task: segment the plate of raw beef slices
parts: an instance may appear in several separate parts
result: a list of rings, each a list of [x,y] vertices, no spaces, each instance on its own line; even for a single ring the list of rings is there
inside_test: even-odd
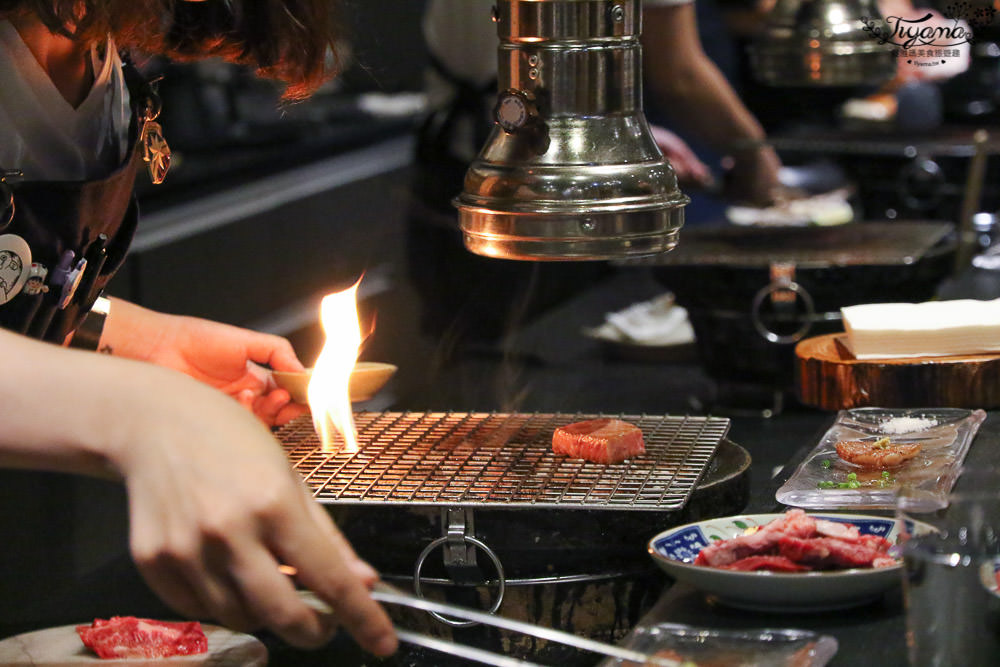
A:
[[[690,584],[723,605],[760,611],[789,612],[809,612],[851,607],[871,602],[901,582],[902,566],[898,556],[898,528],[893,518],[854,514],[806,513],[800,509],[792,509],[782,514],[751,514],[699,521],[664,531],[650,540],[648,550],[655,562],[677,581]],[[931,529],[928,525],[910,525],[910,529],[919,534]]]

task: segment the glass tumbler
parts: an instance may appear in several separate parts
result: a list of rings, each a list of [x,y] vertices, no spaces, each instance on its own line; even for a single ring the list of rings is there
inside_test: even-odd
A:
[[[1000,469],[963,470],[945,508],[931,512],[915,510],[921,505],[915,491],[904,487],[899,492],[896,511],[902,537],[900,543],[903,560],[908,659],[912,666],[1000,665],[1000,595],[997,588],[1000,571]]]

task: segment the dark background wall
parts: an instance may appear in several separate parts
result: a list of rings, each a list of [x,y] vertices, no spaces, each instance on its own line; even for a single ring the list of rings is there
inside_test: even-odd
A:
[[[344,13],[353,49],[353,65],[343,78],[345,87],[356,90],[376,90],[390,92],[421,89],[426,50],[420,25],[425,0],[350,0],[344,3]]]

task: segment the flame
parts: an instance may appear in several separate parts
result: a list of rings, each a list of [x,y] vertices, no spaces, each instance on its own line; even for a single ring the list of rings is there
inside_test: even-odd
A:
[[[362,338],[356,300],[360,279],[351,288],[324,296],[320,308],[320,317],[326,340],[314,366],[307,392],[315,429],[320,436],[324,453],[334,451],[334,430],[340,433],[345,445],[343,451],[349,453],[358,452],[358,444],[349,390],[350,375],[356,363]]]

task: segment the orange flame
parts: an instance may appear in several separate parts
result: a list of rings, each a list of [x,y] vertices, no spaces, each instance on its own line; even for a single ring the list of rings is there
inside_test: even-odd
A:
[[[361,279],[352,286],[345,290],[327,295],[322,300],[320,309],[321,323],[327,338],[315,364],[307,392],[315,429],[320,436],[324,452],[334,452],[334,431],[339,432],[344,440],[344,452],[353,453],[359,450],[349,390],[350,375],[356,363],[362,338],[357,308],[357,292]]]

